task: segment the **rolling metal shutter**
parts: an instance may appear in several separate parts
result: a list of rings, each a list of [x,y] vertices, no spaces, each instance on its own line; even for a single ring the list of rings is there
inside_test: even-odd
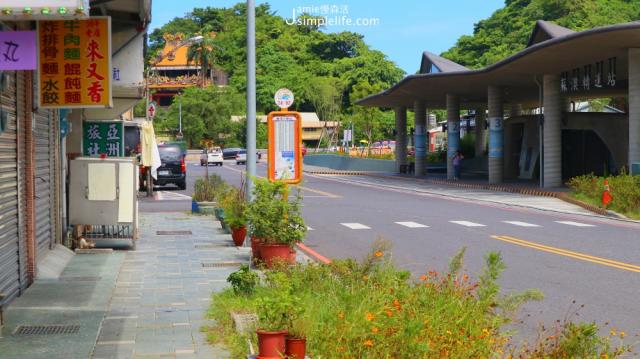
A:
[[[19,242],[18,203],[17,129],[16,127],[18,91],[16,85],[16,72],[5,72],[7,79],[5,88],[0,91],[0,100],[2,111],[7,114],[7,127],[0,137],[0,291],[5,297],[3,304],[9,302],[26,287],[26,272],[25,274],[26,255],[22,257],[25,261],[21,261],[21,246]]]
[[[34,113],[34,127],[33,134],[35,151],[34,152],[35,176],[34,180],[35,190],[35,225],[36,248],[37,261],[52,248],[55,236],[55,175],[54,171],[56,150],[54,134],[55,120],[54,111],[44,110],[40,109]]]

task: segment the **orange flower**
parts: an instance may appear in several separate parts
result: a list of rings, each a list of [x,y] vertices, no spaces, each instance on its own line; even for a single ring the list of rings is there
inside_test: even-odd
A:
[[[372,333],[376,334],[380,331],[379,330],[377,327],[373,327],[371,331],[372,331]]]
[[[393,305],[396,309],[396,310],[400,311],[401,310],[401,306],[399,301],[398,299],[394,299],[393,304]]]
[[[386,310],[386,314],[389,318],[393,316],[393,312],[390,310]]]
[[[338,312],[338,318],[342,320],[343,320],[345,316],[344,312],[340,312],[339,314]]]
[[[365,317],[367,321],[371,321],[375,318],[374,314],[373,314],[369,312],[367,312]]]
[[[377,251],[374,253],[375,257],[381,257],[383,256],[383,252],[381,251]]]
[[[462,281],[466,281],[465,282],[469,280],[469,276],[466,274],[464,274],[462,279],[464,280]]]
[[[372,340],[367,340],[363,342],[364,346],[368,347],[372,347],[374,343],[373,342]]]
[[[421,281],[425,281],[429,278],[425,275],[422,275],[420,278]]]

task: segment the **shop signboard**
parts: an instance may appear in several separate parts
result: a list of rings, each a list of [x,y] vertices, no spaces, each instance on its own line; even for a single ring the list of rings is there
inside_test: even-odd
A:
[[[67,20],[39,21],[38,26],[38,51],[39,57],[38,68],[39,106],[43,108],[112,108],[111,69],[111,26],[109,17],[93,17],[87,20]]]
[[[124,125],[122,121],[83,121],[83,133],[82,144],[84,156],[95,157],[124,157]]]
[[[15,70],[35,70],[37,67],[37,58],[36,31],[0,31],[0,71]]]

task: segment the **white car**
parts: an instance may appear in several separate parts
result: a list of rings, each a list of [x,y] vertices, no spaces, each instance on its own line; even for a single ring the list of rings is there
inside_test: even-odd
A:
[[[222,166],[223,164],[223,156],[222,151],[212,151],[208,153],[202,152],[200,162],[201,166],[204,166],[208,164],[214,164],[212,165]]]
[[[246,164],[247,156],[246,150],[240,150],[236,156],[235,160],[237,165]]]

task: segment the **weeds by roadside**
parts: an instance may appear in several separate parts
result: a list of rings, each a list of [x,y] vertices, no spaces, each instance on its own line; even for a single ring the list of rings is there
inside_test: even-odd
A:
[[[239,335],[233,331],[229,312],[256,312],[267,298],[277,298],[289,304],[288,296],[303,309],[308,353],[311,358],[483,358],[503,357],[526,358],[614,358],[628,352],[629,348],[600,337],[594,324],[576,324],[568,322],[549,335],[530,345],[526,344],[516,350],[509,346],[510,334],[502,329],[522,304],[528,301],[542,299],[542,294],[534,290],[501,297],[497,281],[505,266],[499,253],[490,253],[486,256],[484,268],[475,282],[463,269],[464,249],[451,260],[448,270],[443,272],[429,271],[413,281],[408,272],[400,270],[393,265],[391,252],[387,242],[379,241],[362,261],[346,260],[335,261],[328,265],[313,264],[290,267],[284,265],[265,273],[265,279],[251,291],[237,294],[231,288],[214,296],[210,314],[219,325],[208,333],[213,342],[225,342],[236,358],[246,354],[246,339],[255,343],[255,334]]]

